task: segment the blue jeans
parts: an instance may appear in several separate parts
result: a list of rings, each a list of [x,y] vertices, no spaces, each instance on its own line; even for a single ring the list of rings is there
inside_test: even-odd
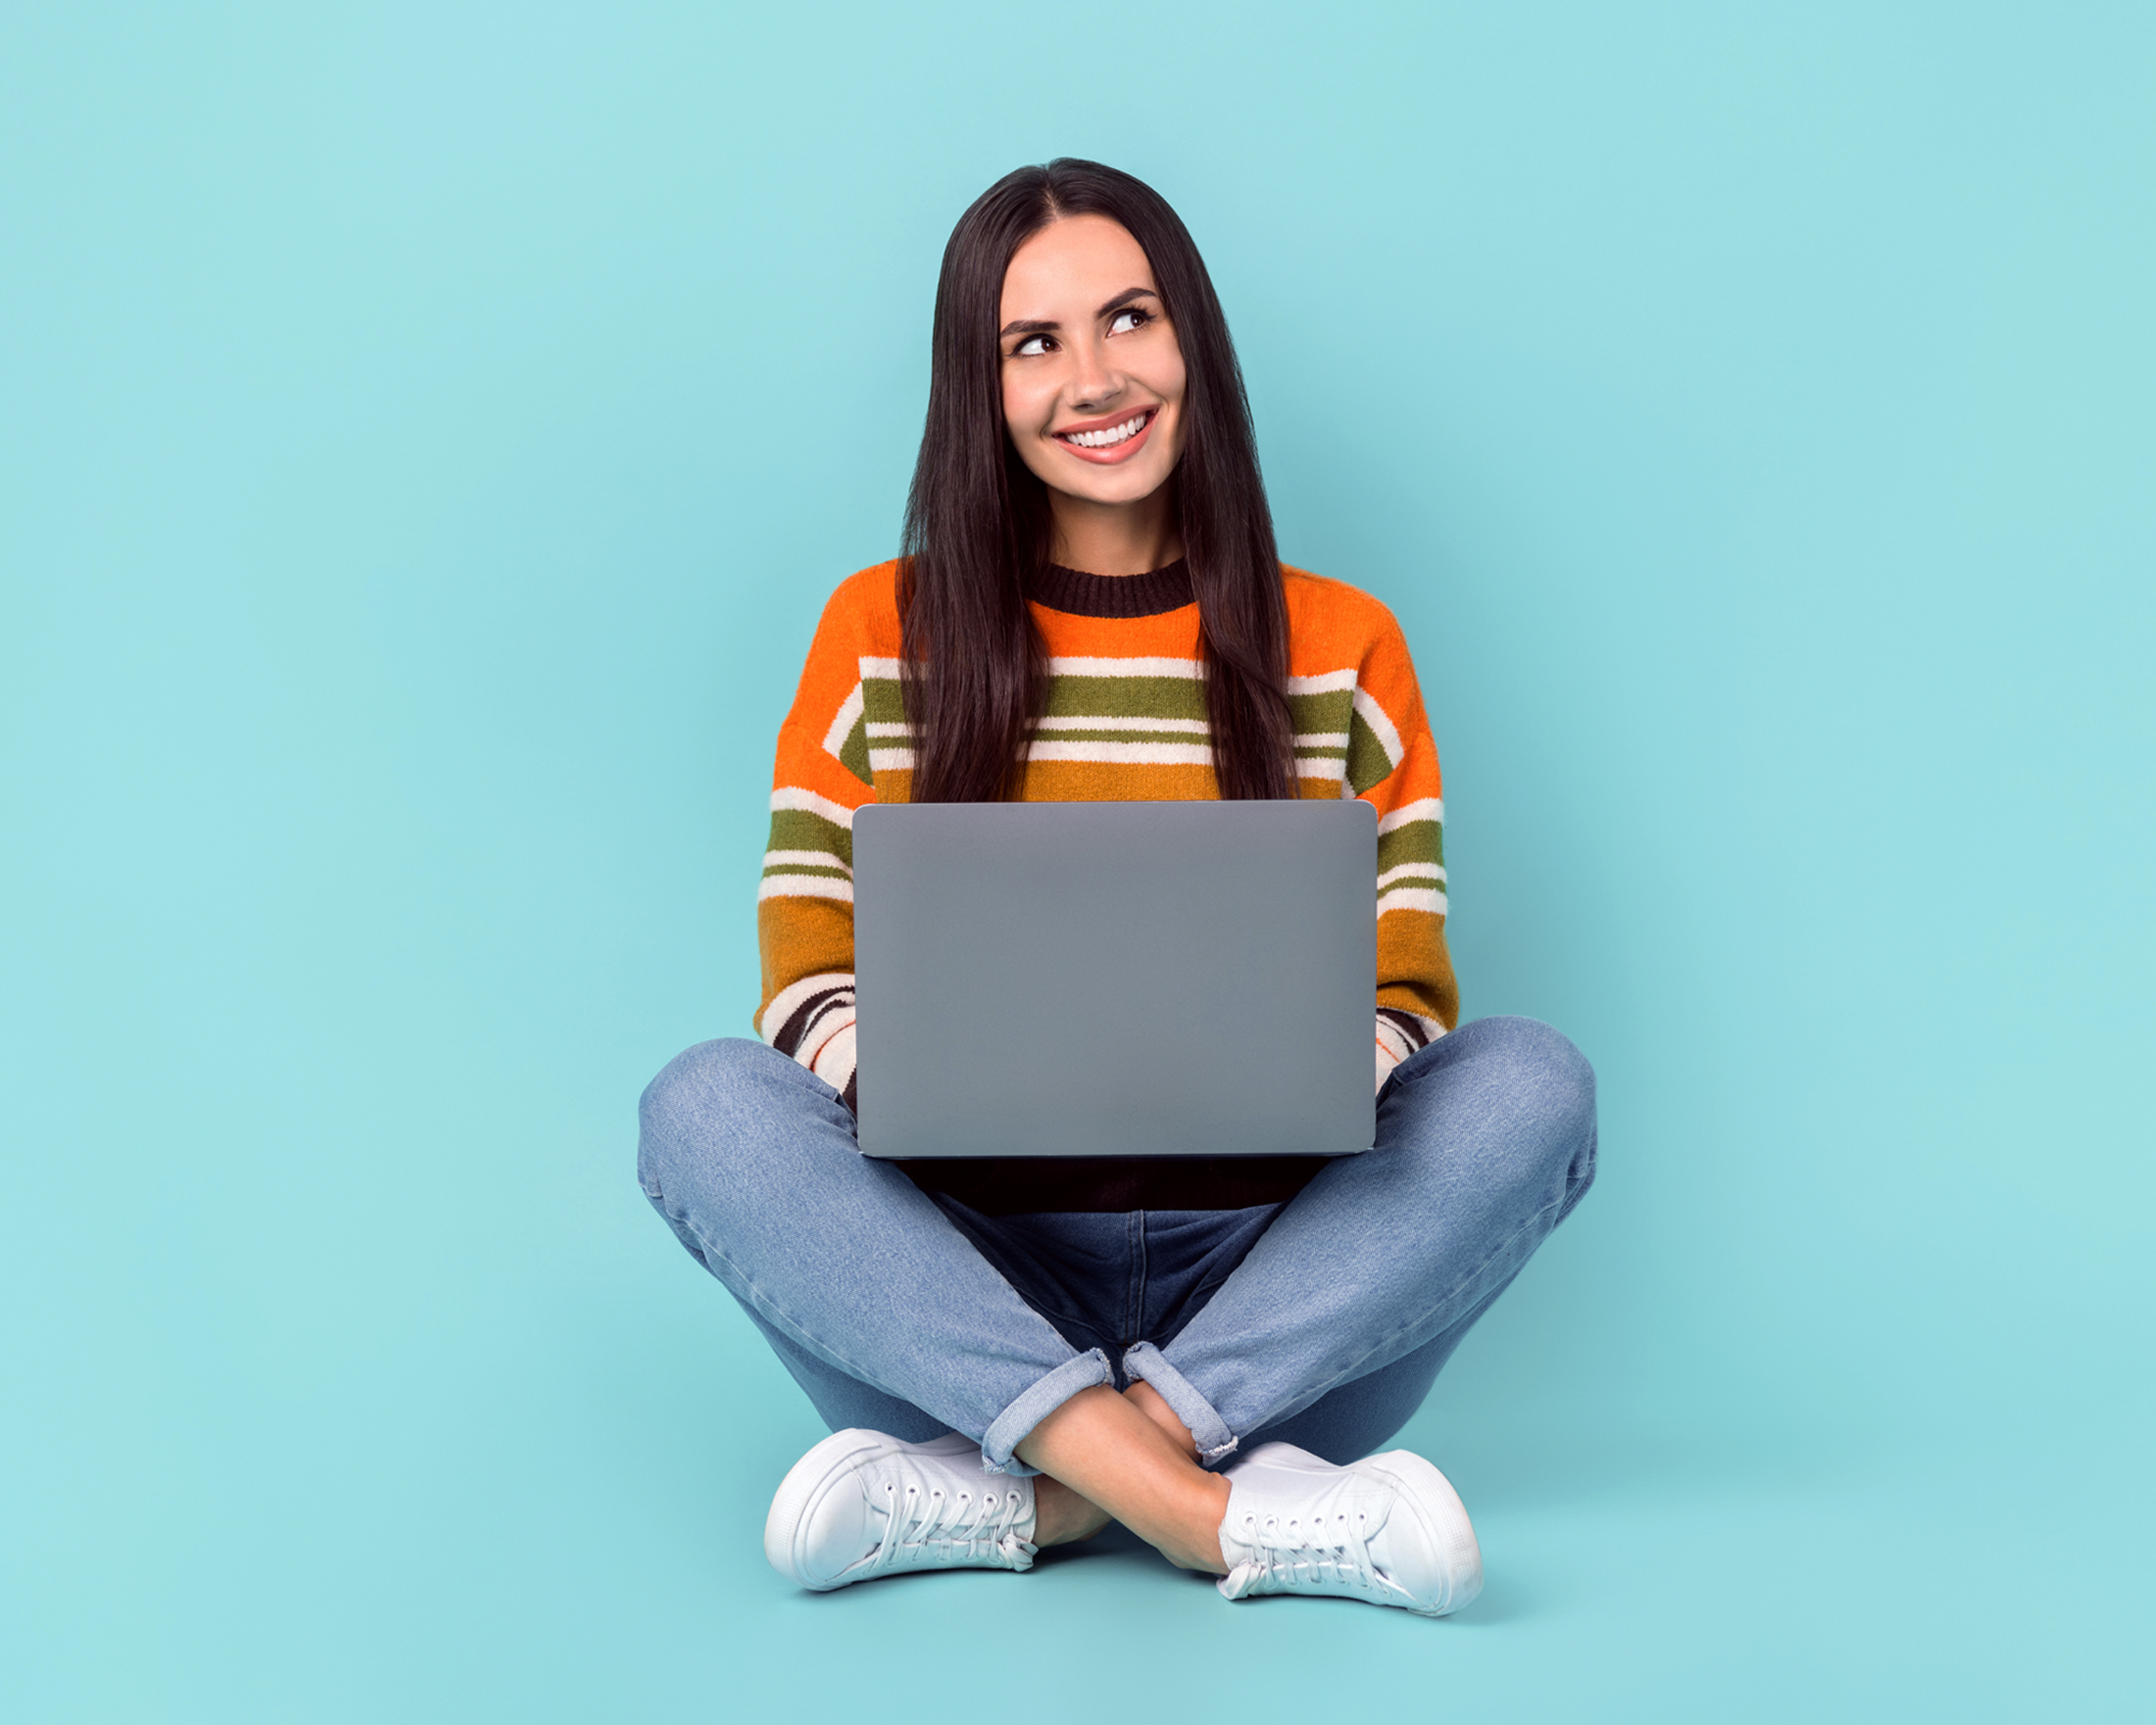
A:
[[[1039,1421],[1083,1388],[1147,1381],[1188,1428],[1209,1466],[1255,1443],[1282,1439],[1339,1462],[1377,1449],[1412,1415],[1459,1341],[1592,1183],[1596,1142],[1594,1073],[1564,1037],[1532,1019],[1494,1017],[1463,1026],[1404,1061],[1379,1095],[1374,1148],[1330,1162],[1288,1204],[1238,1210],[985,1215],[920,1189],[896,1167],[859,1154],[853,1116],[830,1086],[762,1043],[719,1040],[691,1048],[660,1073],[641,1100],[640,1184],[690,1254],[732,1293],[834,1430],[859,1425],[916,1441],[955,1430],[979,1443],[992,1471],[1031,1472],[1012,1452]]]

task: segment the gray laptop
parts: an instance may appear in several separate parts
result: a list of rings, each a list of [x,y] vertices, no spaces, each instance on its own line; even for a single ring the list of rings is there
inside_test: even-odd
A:
[[[1370,805],[1356,801],[873,804],[857,812],[854,829],[859,1129],[863,1152],[880,1158],[1352,1154],[1372,1144],[1376,821]]]

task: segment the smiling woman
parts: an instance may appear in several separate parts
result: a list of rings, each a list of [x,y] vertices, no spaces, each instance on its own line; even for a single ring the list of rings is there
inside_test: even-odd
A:
[[[990,801],[1009,793],[1047,691],[1027,594],[1056,567],[1109,577],[1186,571],[1206,666],[1204,710],[1222,796],[1271,798],[1296,795],[1286,599],[1246,397],[1225,318],[1197,247],[1170,206],[1142,181],[1096,164],[1067,161],[1007,176],[962,217],[945,254],[937,293],[928,418],[909,503],[902,580],[908,714],[916,728],[913,801]]]
[[[1375,599],[1278,561],[1247,403],[1224,318],[1191,236],[1151,187],[1100,164],[1062,161],[1007,176],[965,213],[947,247],[936,304],[930,398],[900,559],[853,576],[828,605],[781,737],[758,922],[765,967],[759,1043],[711,1041],[680,1055],[644,1093],[639,1173],[646,1194],[693,1255],[735,1295],[834,1430],[781,1483],[767,1522],[766,1555],[790,1579],[821,1590],[908,1568],[1029,1567],[1038,1547],[1081,1541],[1118,1519],[1180,1566],[1219,1574],[1226,1596],[1319,1592],[1444,1615],[1476,1597],[1481,1558],[1467,1515],[1441,1472],[1409,1451],[1371,1454],[1413,1414],[1452,1350],[1594,1178],[1594,1075],[1563,1036],[1523,1019],[1460,1024],[1448,951],[1440,770],[1404,641]],[[868,803],[1205,799],[1363,798],[1375,811],[1374,1147],[1350,1156],[872,1162],[858,1153],[852,819]],[[1195,974],[1180,1009],[1235,1019]]]

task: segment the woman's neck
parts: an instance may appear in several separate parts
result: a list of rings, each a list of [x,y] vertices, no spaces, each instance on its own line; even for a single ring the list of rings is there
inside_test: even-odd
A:
[[[1049,494],[1052,523],[1050,557],[1056,563],[1088,573],[1118,577],[1147,573],[1170,564],[1184,554],[1172,482],[1143,500],[1127,504],[1101,504],[1051,490]]]

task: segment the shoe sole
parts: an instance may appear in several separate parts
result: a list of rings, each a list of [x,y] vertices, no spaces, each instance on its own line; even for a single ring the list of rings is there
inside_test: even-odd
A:
[[[764,1550],[768,1563],[783,1576],[808,1591],[831,1591],[850,1584],[850,1577],[812,1579],[804,1568],[802,1535],[824,1497],[852,1471],[844,1464],[855,1455],[901,1447],[920,1453],[963,1453],[973,1446],[959,1433],[921,1444],[905,1444],[886,1435],[861,1429],[850,1429],[833,1434],[810,1449],[788,1471],[774,1495],[764,1532]]]

